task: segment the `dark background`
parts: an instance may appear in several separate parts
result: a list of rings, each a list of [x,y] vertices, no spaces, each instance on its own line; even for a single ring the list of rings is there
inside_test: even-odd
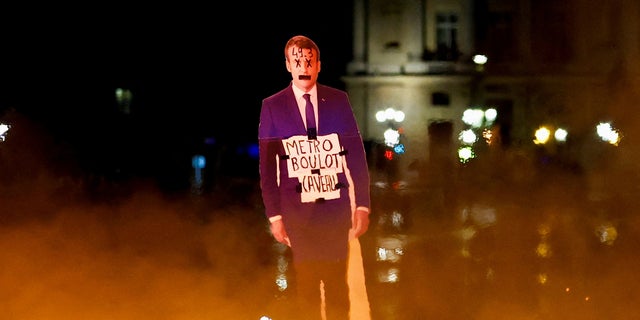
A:
[[[2,82],[0,89],[0,118],[11,111],[42,127],[46,135],[73,157],[82,173],[110,176],[156,178],[164,185],[180,188],[187,183],[193,154],[204,154],[213,159],[219,174],[255,177],[254,155],[260,105],[262,99],[288,85],[291,77],[285,69],[283,48],[288,38],[296,34],[308,35],[320,45],[323,66],[319,82],[342,88],[341,78],[352,55],[352,1],[325,1],[314,4],[292,1],[279,1],[259,4],[240,2],[222,5],[178,3],[159,4],[109,3],[85,6],[41,5],[25,8],[5,8],[1,29],[3,58],[0,67]],[[133,94],[130,114],[124,114],[118,110],[114,94],[116,87],[129,88]]]

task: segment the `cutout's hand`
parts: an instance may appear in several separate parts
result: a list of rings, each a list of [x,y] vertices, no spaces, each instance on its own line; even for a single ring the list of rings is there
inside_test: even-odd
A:
[[[291,245],[289,238],[285,229],[285,228],[284,224],[282,220],[279,220],[271,222],[270,227],[271,232],[273,236],[276,240],[277,241],[286,245],[290,247]]]
[[[353,216],[351,234],[353,238],[357,238],[364,234],[368,230],[369,224],[369,212],[362,210],[356,210]]]

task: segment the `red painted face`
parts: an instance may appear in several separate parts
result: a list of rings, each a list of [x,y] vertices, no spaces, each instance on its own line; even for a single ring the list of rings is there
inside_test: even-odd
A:
[[[306,92],[310,90],[316,83],[321,68],[321,64],[317,57],[317,52],[313,49],[300,48],[296,46],[294,46],[289,49],[288,56],[286,63],[287,70],[291,73],[294,85]]]

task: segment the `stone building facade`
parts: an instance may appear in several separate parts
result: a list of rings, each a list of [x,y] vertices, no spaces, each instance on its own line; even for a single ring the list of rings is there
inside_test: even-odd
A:
[[[620,125],[630,125],[625,97],[637,94],[640,72],[640,3],[626,0],[594,3],[586,0],[553,1],[540,0],[354,0],[353,39],[353,59],[347,67],[347,74],[342,78],[348,91],[364,136],[371,145],[371,160],[375,167],[386,168],[393,162],[394,179],[419,179],[427,168],[439,170],[458,165],[459,134],[469,126],[461,120],[465,110],[472,108],[497,110],[498,117],[485,128],[492,131],[494,142],[491,147],[511,151],[534,152],[537,147],[533,143],[535,129],[542,125],[568,128],[571,147],[564,147],[576,161],[588,166],[589,153],[582,148],[593,132],[596,123],[602,119],[619,121]],[[383,134],[388,128],[400,129],[400,142],[405,148],[390,161],[381,154],[392,148],[384,143]],[[375,113],[389,108],[405,112],[403,123],[377,122]],[[473,59],[477,54],[487,57],[486,64],[477,64]],[[490,148],[478,146],[478,158]]]

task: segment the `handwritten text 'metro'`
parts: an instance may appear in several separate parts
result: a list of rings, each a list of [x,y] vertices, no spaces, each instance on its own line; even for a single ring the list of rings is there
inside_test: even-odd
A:
[[[305,138],[299,138],[293,137],[284,141],[285,153],[289,155],[302,155],[309,154],[330,153],[335,152],[337,146],[333,140],[329,139],[321,139],[307,140],[305,136]]]
[[[316,140],[308,140],[306,136],[295,136],[283,141],[284,150],[288,157],[288,169],[290,177],[300,177],[311,174],[311,170],[319,170],[325,174],[342,172],[343,163],[343,159],[340,153],[341,149],[337,134],[330,134],[332,135],[318,136]]]

